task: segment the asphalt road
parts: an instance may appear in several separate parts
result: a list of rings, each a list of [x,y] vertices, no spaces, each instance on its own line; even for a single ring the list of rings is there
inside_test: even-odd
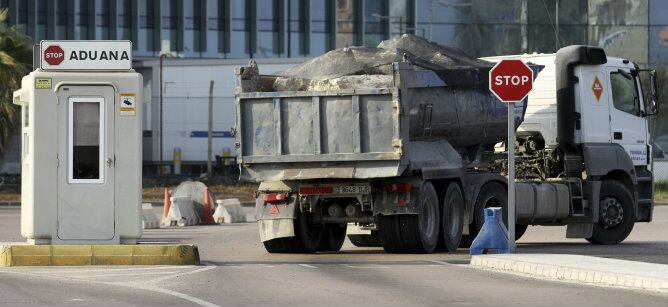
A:
[[[144,242],[177,242],[198,244],[204,266],[113,267],[66,267],[0,268],[0,304],[11,305],[115,306],[178,305],[230,306],[243,305],[390,305],[474,305],[493,306],[506,305],[529,306],[666,306],[668,295],[614,288],[606,288],[540,280],[474,269],[467,266],[469,258],[466,249],[451,254],[411,255],[385,254],[380,248],[357,248],[346,242],[342,252],[310,255],[283,255],[267,254],[259,242],[254,223],[149,230],[145,232]],[[627,241],[617,246],[593,246],[582,240],[565,240],[565,227],[530,227],[518,246],[519,253],[573,253],[668,264],[668,206],[656,208],[654,223],[638,224]],[[0,208],[0,241],[21,241],[18,208]],[[252,209],[247,207],[250,219]]]

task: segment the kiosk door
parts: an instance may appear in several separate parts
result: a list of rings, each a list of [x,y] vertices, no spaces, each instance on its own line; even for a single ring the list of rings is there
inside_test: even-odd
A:
[[[60,240],[113,240],[115,235],[114,180],[114,138],[115,90],[109,86],[95,86],[74,85],[70,86],[61,86],[58,90],[58,150],[58,193],[57,197],[58,215],[57,235]]]

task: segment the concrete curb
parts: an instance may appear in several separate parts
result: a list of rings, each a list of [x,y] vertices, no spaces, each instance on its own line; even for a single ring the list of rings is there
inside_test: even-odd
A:
[[[194,245],[167,245],[163,244],[117,245],[30,245],[23,243],[12,243],[0,245],[0,267],[25,266],[76,266],[99,265],[198,265],[200,262],[198,248]]]
[[[473,256],[470,263],[473,267],[508,273],[516,273],[542,279],[568,281],[603,286],[615,286],[664,292],[668,292],[668,265],[576,255],[532,254],[505,254],[501,255],[485,255]]]

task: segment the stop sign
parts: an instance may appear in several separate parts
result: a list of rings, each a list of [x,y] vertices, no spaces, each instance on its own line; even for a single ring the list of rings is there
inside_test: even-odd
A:
[[[56,45],[49,45],[44,51],[44,52],[43,56],[45,61],[50,65],[59,65],[64,59],[64,55],[65,57],[64,51],[60,46]]]
[[[497,98],[503,102],[517,102],[523,100],[528,94],[531,91],[533,83],[533,72],[522,60],[502,60],[495,65],[490,71],[489,76],[489,86],[490,90]]]

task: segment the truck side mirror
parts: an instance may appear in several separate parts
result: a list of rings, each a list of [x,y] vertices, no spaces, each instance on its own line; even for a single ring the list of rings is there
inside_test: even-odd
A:
[[[658,114],[658,99],[659,101],[658,93],[658,89],[657,85],[658,83],[656,79],[657,78],[655,69],[649,72],[649,79],[650,99],[646,99],[645,112],[646,116]]]
[[[657,84],[658,84],[657,80],[656,71],[647,69],[640,69],[639,72],[646,72],[649,76],[648,80],[649,82],[648,86],[649,92],[649,97],[644,97],[644,112],[642,112],[642,116],[645,117],[655,115],[658,113],[658,91]]]

